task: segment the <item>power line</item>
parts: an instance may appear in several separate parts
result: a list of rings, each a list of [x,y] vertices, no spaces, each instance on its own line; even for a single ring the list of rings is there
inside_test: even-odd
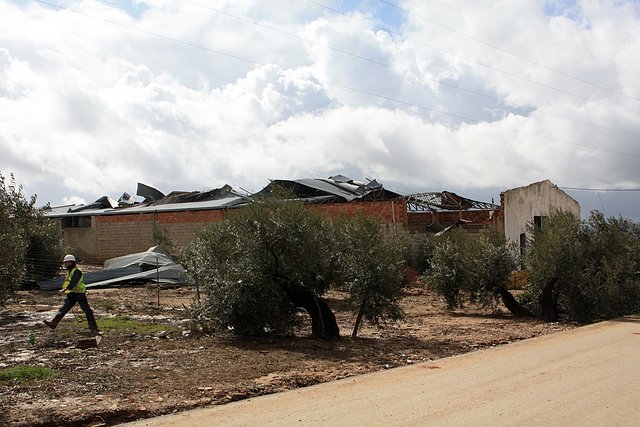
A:
[[[209,48],[204,46],[174,38],[157,33],[145,30],[139,28],[103,18],[98,17],[81,12],[45,1],[41,0],[35,0],[40,3],[62,10],[70,12],[99,21],[144,34],[164,39],[176,43],[214,53],[234,59],[265,67],[267,64],[255,61],[221,51]]]
[[[308,2],[337,14],[339,14],[353,20],[362,22],[370,25],[374,25],[385,30],[390,34],[395,35],[405,40],[411,41],[423,46],[460,59],[469,63],[478,65],[496,72],[527,82],[534,85],[548,89],[586,101],[602,105],[611,108],[626,111],[635,114],[639,114],[639,112],[620,106],[597,100],[562,89],[542,83],[514,73],[496,68],[488,64],[481,62],[476,59],[467,57],[438,47],[413,38],[407,37],[400,33],[396,32],[391,29],[368,20],[357,18],[349,14],[317,2],[313,0],[305,0]]]
[[[317,80],[320,82],[338,87],[359,93],[370,95],[401,104],[420,109],[431,111],[477,124],[481,123],[481,121],[463,116],[454,114],[441,110],[415,104],[389,97],[364,90],[358,89],[327,81]],[[490,122],[486,122],[487,125],[500,129],[520,134],[547,140],[589,149],[640,158],[640,154],[625,152],[580,144],[557,138],[546,136],[498,125]]]
[[[236,15],[223,10],[205,5],[192,0],[186,0],[187,2],[199,7],[210,10],[223,15],[294,38],[301,40],[307,43],[323,47],[336,52],[361,60],[406,74],[411,75],[410,71],[406,69],[401,69],[386,63],[366,57],[338,48],[302,37],[296,34],[281,30],[272,26],[266,25],[243,16]],[[503,100],[491,95],[469,89],[438,79],[422,76],[426,79],[438,84],[462,91],[494,101],[508,107],[515,108],[528,111],[530,113],[534,111],[540,114],[580,124],[605,130],[640,137],[640,133],[636,133],[624,130],[608,127],[567,117],[537,109],[503,101]]]
[[[160,34],[91,15],[61,6],[42,0],[36,0],[40,3],[45,4],[58,9],[67,11],[105,23],[159,38],[190,47],[199,49],[256,65],[263,66],[269,66],[267,64],[206,47],[201,45],[166,36]],[[416,104],[400,100],[368,91],[355,88],[337,83],[316,79],[319,82],[355,92],[372,96],[415,108],[434,112],[477,124],[482,122],[479,120]],[[545,136],[506,127],[500,126],[490,122],[485,122],[490,126],[500,129],[520,134],[547,140],[594,150],[640,158],[640,154],[618,151],[576,143],[552,137]]]
[[[635,189],[607,188],[592,188],[572,187],[559,187],[559,188],[567,190],[585,191],[604,192],[640,192],[640,189]]]
[[[433,24],[453,33],[469,39],[500,52],[535,65],[542,68],[584,83],[599,89],[605,90],[611,93],[622,96],[635,101],[640,101],[640,99],[636,98],[590,81],[573,75],[538,62],[516,53],[510,52],[490,43],[468,34],[461,32],[434,20],[420,15],[399,6],[386,0],[376,0],[379,2],[400,10],[406,13]]]
[[[606,216],[607,214],[606,209],[604,205],[604,203],[601,196],[601,192],[597,191],[596,193],[597,195],[603,210],[603,212],[605,215]]]

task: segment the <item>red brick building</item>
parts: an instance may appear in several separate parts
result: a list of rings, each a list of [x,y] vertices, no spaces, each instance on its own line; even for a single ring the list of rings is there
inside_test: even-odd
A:
[[[206,192],[175,192],[166,196],[154,189],[140,184],[138,188],[138,195],[145,197],[145,201],[138,204],[126,203],[130,198],[123,197],[119,202],[103,197],[91,205],[59,207],[48,213],[48,217],[60,219],[63,231],[64,244],[67,249],[86,262],[100,262],[119,256],[144,251],[153,245],[152,236],[154,228],[165,231],[176,246],[181,247],[187,244],[199,229],[210,223],[224,221],[229,210],[240,208],[249,200],[249,196],[239,194],[229,186]],[[343,176],[337,176],[326,179],[275,180],[254,196],[263,196],[272,192],[275,186],[287,188],[297,199],[302,200],[312,209],[327,217],[350,216],[361,214],[378,219],[387,232],[405,232],[416,235],[441,231],[448,227],[461,227],[470,232],[480,232],[495,226],[499,207],[461,197],[449,192],[437,193],[426,193],[406,196],[387,190],[374,180],[367,183],[357,182]]]

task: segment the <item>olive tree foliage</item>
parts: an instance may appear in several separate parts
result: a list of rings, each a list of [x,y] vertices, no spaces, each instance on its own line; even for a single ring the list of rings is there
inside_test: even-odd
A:
[[[590,278],[591,287],[597,291],[592,315],[588,320],[599,318],[610,318],[640,312],[640,224],[634,222],[627,219],[614,217],[606,218],[599,212],[593,212],[585,225],[589,261],[585,267],[585,275]]]
[[[11,174],[11,181],[7,183],[4,176],[0,173],[0,305],[4,304],[17,290],[21,281],[26,280],[35,280],[54,276],[57,272],[62,258],[62,243],[60,229],[57,223],[47,220],[43,215],[41,209],[36,208],[36,197],[25,198],[21,187],[16,184],[15,178]]]
[[[12,183],[7,187],[4,176],[0,175],[0,306],[4,304],[15,292],[24,273],[27,243],[23,238],[20,227],[16,218],[16,211],[20,210],[25,201],[21,196],[20,189],[15,187],[15,183],[12,176]]]
[[[161,227],[154,223],[152,227],[151,240],[154,245],[159,245],[167,254],[173,258],[178,257],[177,249],[176,245],[173,241],[167,228]]]
[[[442,296],[450,309],[462,307],[468,302],[477,303],[490,307],[496,307],[500,299],[514,315],[528,315],[527,311],[519,304],[507,289],[507,284],[510,276],[517,264],[514,252],[503,237],[494,232],[486,233],[479,237],[473,237],[461,230],[454,229],[441,236],[433,236],[425,245],[425,256],[427,269],[423,275],[423,279],[429,288]]]
[[[581,221],[569,212],[556,212],[547,219],[542,228],[529,227],[533,237],[527,244],[525,259],[528,275],[525,297],[531,310],[547,321],[565,319],[585,323],[596,319],[611,318],[640,311],[640,225],[624,218],[606,218],[595,210],[586,221]]]
[[[338,335],[337,322],[324,302],[319,298],[337,278],[336,256],[332,251],[332,229],[300,203],[269,198],[256,200],[251,205],[228,212],[226,221],[209,225],[201,231],[185,250],[182,257],[188,269],[203,286],[206,300],[203,305],[203,315],[212,321],[212,326],[216,329],[230,328],[238,335],[288,334],[298,322],[297,307],[304,307],[312,317],[315,337],[332,338]]]
[[[339,337],[339,330],[335,316],[321,296],[331,288],[346,290],[349,294],[348,303],[358,314],[353,335],[357,334],[358,327],[363,319],[377,325],[388,320],[396,320],[403,314],[399,304],[403,282],[403,272],[406,265],[402,255],[404,246],[398,240],[384,236],[378,220],[361,216],[354,219],[338,218],[334,221],[325,220],[302,203],[279,197],[253,200],[249,205],[229,212],[225,221],[205,227],[182,253],[182,261],[190,273],[204,289],[205,299],[197,314],[201,321],[206,318],[212,329],[232,329],[237,335],[246,336],[270,334],[286,335],[301,321],[300,308],[311,316],[312,336],[327,339]]]
[[[407,265],[407,252],[408,246],[406,240],[397,235],[385,235],[377,218],[368,218],[361,214],[353,218],[340,217],[334,222],[336,248],[340,255],[339,259],[343,286],[349,293],[348,303],[352,309],[358,313],[352,335],[356,336],[363,320],[378,326],[383,322],[400,320],[404,315],[400,302],[406,282],[403,275]]]
[[[558,299],[563,295],[569,295],[571,288],[580,283],[583,277],[582,266],[585,254],[581,239],[581,227],[580,220],[571,212],[559,211],[554,213],[545,220],[543,229],[530,225],[529,232],[533,237],[527,241],[525,257],[525,265],[527,272],[527,284],[525,288],[525,299],[530,310],[547,321],[558,321]]]

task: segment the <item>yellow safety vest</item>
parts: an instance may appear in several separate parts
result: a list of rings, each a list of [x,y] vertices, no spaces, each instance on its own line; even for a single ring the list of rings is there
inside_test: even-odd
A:
[[[82,272],[79,282],[76,285],[72,290],[66,290],[71,281],[71,279],[74,273],[79,268],[75,267],[69,271],[65,280],[62,286],[65,294],[72,293],[70,292],[77,293],[86,293],[86,286],[83,280],[83,276]]]

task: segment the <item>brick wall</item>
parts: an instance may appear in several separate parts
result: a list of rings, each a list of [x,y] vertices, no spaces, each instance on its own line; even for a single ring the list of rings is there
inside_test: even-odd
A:
[[[103,262],[108,259],[132,253],[145,251],[153,245],[152,234],[154,224],[162,230],[166,231],[172,241],[178,248],[182,247],[192,240],[196,232],[209,223],[224,221],[226,210],[200,210],[198,211],[185,211],[108,215],[97,216],[93,218],[94,222],[91,233],[84,235],[85,239],[90,235],[89,242],[84,244],[95,248],[93,254],[87,253],[87,260],[94,262]],[[398,229],[405,227],[407,219],[406,210],[406,202],[401,199],[391,201],[377,201],[330,204],[308,205],[313,209],[317,211],[324,217],[336,217],[340,215],[354,216],[360,213],[379,218],[386,232],[394,232]]]
[[[196,232],[209,223],[223,221],[225,210],[204,210],[202,211],[187,211],[133,214],[121,215],[105,215],[96,217],[96,246],[95,261],[102,262],[108,259],[128,254],[145,251],[153,245],[152,234],[154,223],[159,229],[166,230],[173,243],[178,247],[182,247],[192,240]]]
[[[461,220],[475,224],[489,224],[493,223],[493,219],[498,213],[492,214],[495,211],[485,210],[479,210],[475,211],[464,211],[412,212],[407,214],[407,225],[410,230],[420,231],[424,231],[426,227],[434,223],[438,223],[445,227],[452,225]]]
[[[162,230],[166,231],[174,244],[180,248],[192,240],[196,232],[209,223],[224,221],[226,210],[201,210],[199,211],[187,211],[110,215],[96,216],[95,221],[95,255],[91,261],[102,262],[110,258],[147,250],[153,243],[151,238],[154,224]],[[308,206],[325,217],[332,218],[342,215],[353,217],[359,213],[379,219],[384,232],[388,234],[408,233],[416,258],[418,258],[426,227],[436,219],[445,227],[454,223],[460,218],[471,221],[482,226],[464,226],[471,233],[483,232],[493,224],[488,211],[439,212],[435,214],[431,212],[407,213],[406,201],[401,198],[391,201],[376,201],[324,204],[313,204]]]
[[[359,202],[320,204],[309,205],[312,209],[318,212],[324,217],[334,218],[340,215],[345,215],[349,218],[361,213],[368,217],[375,217],[379,218],[381,223],[391,225],[395,224],[399,227],[405,227],[407,219],[407,211],[406,201],[401,199],[390,201],[375,201]]]

